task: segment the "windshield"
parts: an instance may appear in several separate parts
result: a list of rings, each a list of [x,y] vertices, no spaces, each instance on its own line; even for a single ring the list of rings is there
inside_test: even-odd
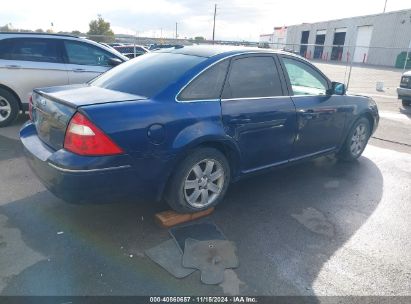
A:
[[[101,87],[107,89],[114,90],[150,98],[156,95],[174,83],[186,72],[193,67],[206,59],[202,57],[167,53],[150,53],[124,63],[110,70],[94,80],[90,82],[91,85]]]

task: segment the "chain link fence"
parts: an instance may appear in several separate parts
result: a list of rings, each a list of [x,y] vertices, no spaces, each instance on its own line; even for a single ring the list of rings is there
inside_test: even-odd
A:
[[[398,86],[403,72],[411,68],[411,50],[406,48],[382,47],[375,47],[356,45],[332,45],[310,44],[280,44],[260,43],[259,46],[262,47],[287,51],[297,54],[309,60],[323,71],[328,77],[334,81],[345,83],[351,92],[392,97],[396,97],[396,89]]]
[[[233,41],[214,41],[187,39],[140,37],[133,35],[118,35],[114,36],[93,35],[84,37],[85,38],[108,44],[123,44],[133,46],[135,55],[139,55],[137,48],[141,46],[152,49],[185,45],[200,44],[207,44],[230,45],[254,47],[273,49],[287,51],[301,56],[309,60],[326,74],[331,80],[341,82],[347,85],[349,91],[355,93],[361,93],[396,98],[396,88],[398,87],[403,71],[411,69],[411,49],[404,48],[382,47],[375,47],[356,45],[334,45],[312,44],[286,44],[259,42]]]

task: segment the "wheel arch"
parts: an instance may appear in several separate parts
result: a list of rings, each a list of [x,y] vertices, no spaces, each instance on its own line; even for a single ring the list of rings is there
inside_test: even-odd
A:
[[[364,112],[360,114],[358,118],[354,121],[354,124],[357,120],[361,118],[365,118],[369,121],[370,125],[370,131],[371,133],[374,128],[374,119],[371,113],[367,112]]]
[[[217,150],[223,154],[226,158],[230,166],[230,170],[231,180],[235,181],[239,174],[241,170],[240,165],[240,160],[241,158],[239,150],[235,143],[225,138],[211,137],[206,136],[188,144],[184,147],[181,150],[177,155],[174,162],[169,171],[166,181],[162,186],[158,194],[157,200],[161,200],[169,183],[175,169],[188,154],[192,151],[197,149],[206,148],[213,148]]]
[[[196,145],[191,149],[209,148],[213,148],[217,150],[223,154],[226,158],[230,166],[230,170],[231,176],[235,179],[237,175],[240,170],[240,154],[236,146],[232,143],[226,140],[204,140],[204,141]]]
[[[370,125],[370,131],[371,133],[374,127],[374,121],[373,117],[371,113],[367,111],[365,111],[355,115],[355,116],[350,122],[348,126],[346,127],[344,135],[341,143],[340,144],[339,149],[341,149],[347,140],[349,135],[357,121],[362,118],[366,118],[369,121]]]
[[[20,110],[23,110],[22,103],[20,98],[16,92],[14,90],[7,86],[3,84],[0,84],[0,89],[3,89],[7,91],[15,97],[18,102]]]

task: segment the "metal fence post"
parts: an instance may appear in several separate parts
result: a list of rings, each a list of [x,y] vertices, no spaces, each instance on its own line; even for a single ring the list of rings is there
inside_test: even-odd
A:
[[[405,72],[407,65],[409,57],[409,55],[411,48],[411,39],[407,50],[406,51],[406,56],[404,65],[403,69],[403,73]]]
[[[346,87],[346,90],[348,90],[351,76],[352,69],[353,63],[353,59],[356,47],[357,46],[352,47],[354,48],[352,53],[351,55],[350,62],[350,66],[348,76]]]
[[[137,57],[136,56],[136,42],[137,38],[135,34],[134,37],[134,44],[133,42],[134,48],[134,57],[133,58]]]

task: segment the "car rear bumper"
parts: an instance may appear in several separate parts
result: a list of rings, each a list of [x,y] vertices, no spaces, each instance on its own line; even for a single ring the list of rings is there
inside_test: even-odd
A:
[[[157,195],[156,190],[144,181],[140,179],[132,164],[131,158],[127,155],[104,157],[85,157],[73,154],[63,149],[62,150],[54,151],[42,142],[37,135],[35,127],[32,123],[26,123],[22,128],[20,132],[20,137],[23,144],[26,157],[29,165],[33,171],[42,182],[48,190],[58,197],[70,203],[100,203],[115,202],[121,200],[132,198],[137,199],[154,199]]]
[[[411,89],[409,88],[407,88],[397,87],[398,98],[404,100],[410,100],[411,102]]]

